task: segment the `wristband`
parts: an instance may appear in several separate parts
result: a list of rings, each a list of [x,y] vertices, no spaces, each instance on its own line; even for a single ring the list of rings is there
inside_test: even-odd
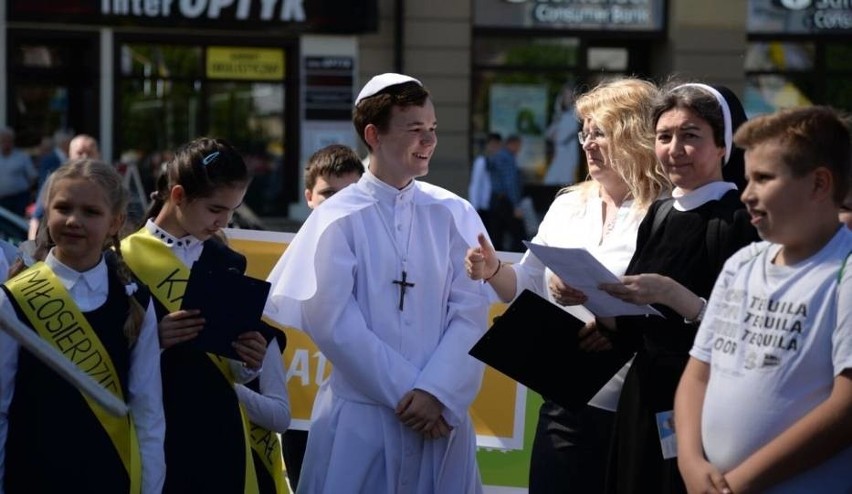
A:
[[[493,274],[487,278],[486,278],[482,281],[487,282],[488,282],[496,276],[499,272],[502,267],[503,263],[499,258],[498,260],[498,266]]]
[[[708,302],[704,297],[699,297],[702,304],[700,309],[697,315],[692,319],[683,318],[686,324],[697,324],[702,321],[706,311]]]

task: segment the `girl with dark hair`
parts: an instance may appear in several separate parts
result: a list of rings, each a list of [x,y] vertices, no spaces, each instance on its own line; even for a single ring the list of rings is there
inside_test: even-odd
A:
[[[259,485],[268,487],[270,492],[282,492],[284,480],[277,437],[269,428],[282,431],[289,425],[290,416],[281,357],[285,340],[267,342],[257,328],[247,328],[233,344],[241,362],[209,354],[183,343],[194,338],[203,330],[205,321],[203,311],[179,309],[191,267],[196,264],[243,273],[246,267],[246,258],[225,245],[220,230],[228,225],[234,210],[241,204],[249,184],[248,170],[240,154],[224,140],[199,138],[179,148],[160,178],[146,224],[121,243],[129,265],[140,279],[149,286],[154,297],[159,324],[164,405],[167,429],[165,444],[167,473],[164,492],[209,492],[228,493],[257,492]],[[253,455],[261,467],[269,444],[275,444],[278,458],[258,475]],[[266,370],[259,378],[262,395],[239,385],[255,379],[262,363]]]
[[[742,151],[733,148],[731,135],[745,120],[745,114],[736,96],[727,88],[696,84],[683,84],[664,91],[652,111],[657,159],[674,186],[672,198],[655,202],[639,227],[636,249],[621,283],[603,286],[606,291],[623,300],[639,304],[654,304],[664,317],[625,316],[612,319],[598,319],[597,324],[637,342],[637,354],[625,380],[617,411],[607,477],[607,492],[686,492],[676,464],[676,452],[668,448],[674,438],[668,434],[675,390],[684,367],[711,290],[725,260],[740,248],[758,238],[741,201],[735,184],[723,180],[723,166],[742,167]]]
[[[161,492],[165,471],[163,455],[164,430],[156,315],[148,293],[137,286],[118,249],[118,232],[124,222],[128,196],[116,169],[101,162],[85,159],[70,161],[53,173],[46,183],[45,214],[35,258],[41,261],[25,269],[21,259],[16,263],[0,295],[0,310],[6,318],[18,318],[75,364],[79,372],[88,375],[129,405],[130,416],[115,416],[70,384],[5,333],[0,330],[0,492]]]

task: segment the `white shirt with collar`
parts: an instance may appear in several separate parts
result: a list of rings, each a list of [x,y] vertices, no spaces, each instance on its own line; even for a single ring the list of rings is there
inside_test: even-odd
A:
[[[731,190],[737,190],[737,186],[733,183],[721,181],[716,181],[704,185],[692,191],[687,192],[678,187],[671,192],[674,199],[674,208],[679,211],[689,211],[697,208],[711,201],[720,199]]]
[[[142,462],[142,493],[161,493],[165,476],[164,441],[165,431],[159,358],[159,340],[157,334],[157,321],[153,304],[149,302],[138,338],[131,351],[128,378],[127,400],[133,419],[139,442]],[[107,267],[103,257],[95,267],[83,273],[74,270],[58,261],[51,250],[45,261],[69,293],[82,312],[90,312],[107,302],[108,288]],[[8,413],[14,392],[19,350],[18,342],[4,332],[0,331],[0,492],[2,492],[5,461],[5,443],[8,436]],[[0,311],[6,318],[18,318],[14,308],[4,292],[0,292]]]

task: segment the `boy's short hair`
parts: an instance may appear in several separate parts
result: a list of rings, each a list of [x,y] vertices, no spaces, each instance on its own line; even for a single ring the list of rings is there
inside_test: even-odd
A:
[[[345,145],[337,144],[333,144],[324,147],[312,154],[308,161],[304,172],[305,188],[309,190],[313,189],[319,177],[342,176],[352,172],[357,173],[360,177],[364,172],[364,166],[354,150]]]
[[[362,100],[353,108],[353,124],[357,134],[371,152],[372,150],[364,138],[364,131],[368,124],[374,124],[381,133],[386,132],[391,118],[391,111],[393,107],[423,106],[430,95],[429,91],[418,83],[412,81],[387,87],[376,94]]]
[[[781,110],[772,114],[757,117],[745,123],[734,135],[734,143],[741,148],[748,149],[769,141],[776,141],[782,146],[782,161],[792,172],[794,176],[800,177],[822,166],[826,167],[832,175],[834,184],[833,199],[837,204],[841,204],[847,193],[852,165],[849,128],[836,110],[827,106],[811,106]]]

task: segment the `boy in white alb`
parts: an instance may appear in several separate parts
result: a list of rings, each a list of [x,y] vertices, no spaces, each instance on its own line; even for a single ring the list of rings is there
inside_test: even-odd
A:
[[[834,111],[824,106],[789,110],[751,120],[738,130],[734,141],[746,150],[746,178],[750,181],[741,196],[763,241],[743,248],[727,261],[714,289],[675,398],[675,417],[678,440],[678,465],[690,492],[797,492],[852,493],[852,303],[852,267],[847,265],[852,246],[852,232],[837,221],[838,208],[847,192],[850,168],[850,134]]]
[[[334,366],[317,395],[297,492],[311,494],[365,493],[376,494],[482,494],[476,459],[475,431],[468,410],[478,392],[485,367],[467,353],[487,328],[487,297],[483,285],[466,278],[463,255],[484,227],[471,204],[450,192],[416,179],[426,174],[437,142],[437,118],[429,93],[416,78],[389,72],[370,79],[356,99],[352,123],[370,151],[370,166],[359,181],[335,194],[312,212],[268,277],[272,285],[265,312],[273,321],[303,329]]]

